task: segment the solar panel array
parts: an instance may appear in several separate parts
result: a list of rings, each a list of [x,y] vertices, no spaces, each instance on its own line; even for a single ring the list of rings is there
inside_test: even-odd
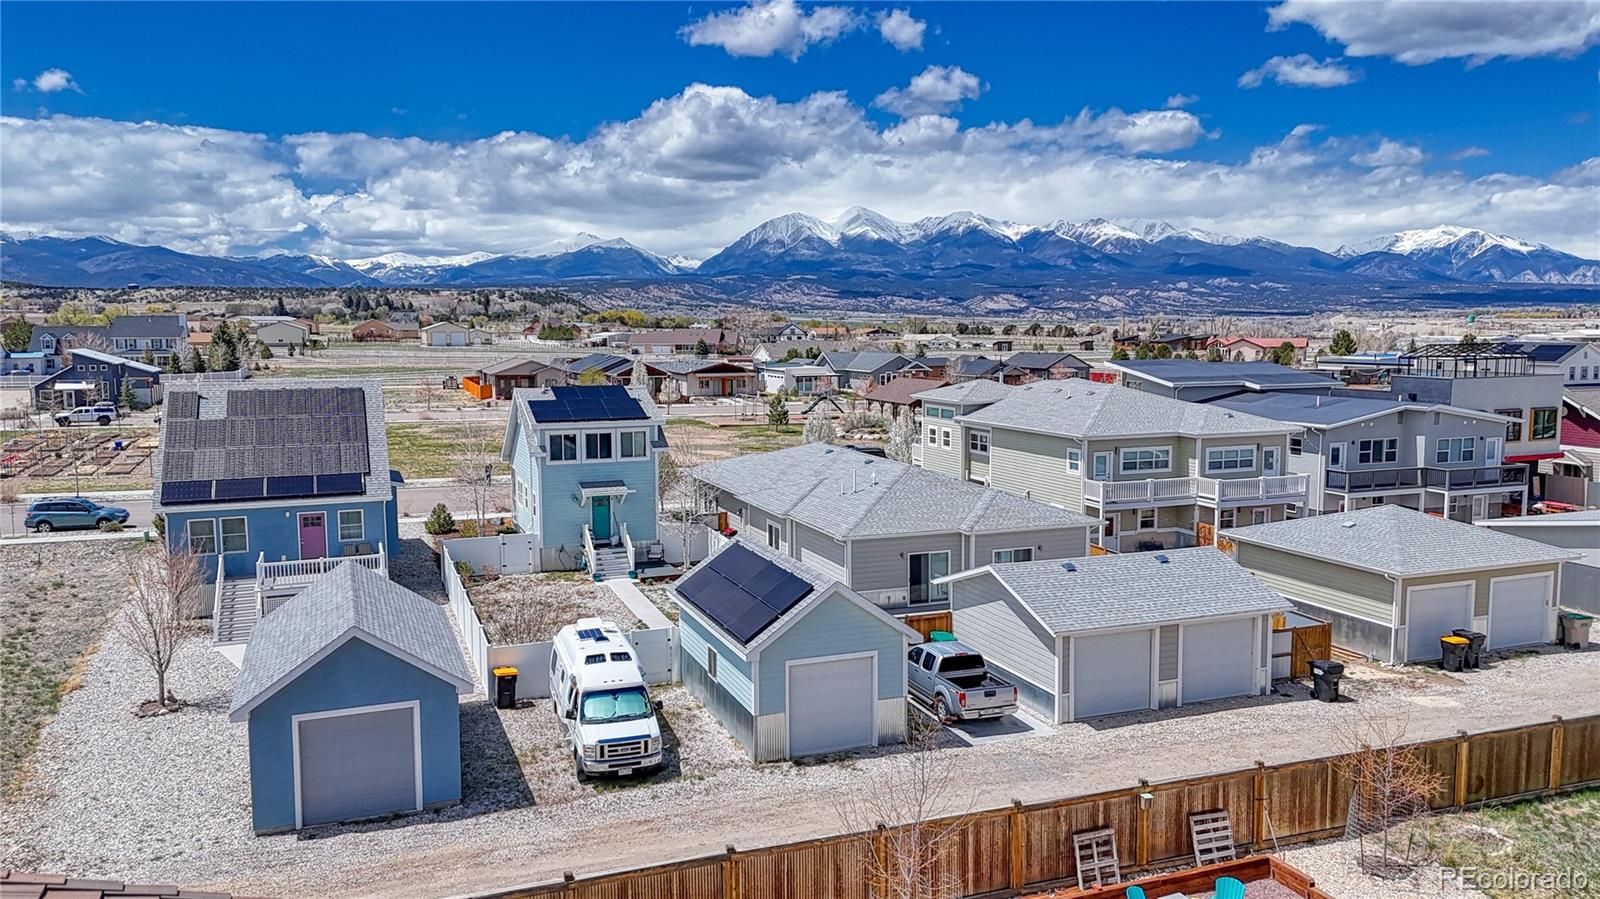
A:
[[[676,587],[679,593],[734,638],[746,643],[759,634],[814,590],[811,584],[783,567],[735,542]]]
[[[551,388],[552,399],[527,401],[536,422],[626,421],[648,419],[647,415],[640,404],[624,387],[613,385],[596,386],[560,386]]]
[[[201,417],[202,400],[198,392],[176,391],[167,398],[164,428],[161,500],[163,504],[362,494],[370,470],[365,392],[359,388],[238,389],[227,392],[223,417]]]

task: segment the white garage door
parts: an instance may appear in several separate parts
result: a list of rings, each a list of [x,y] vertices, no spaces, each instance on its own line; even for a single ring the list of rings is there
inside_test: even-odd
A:
[[[1151,636],[1148,630],[1073,638],[1073,657],[1074,679],[1072,686],[1075,718],[1081,719],[1133,710],[1149,709],[1150,703],[1151,655]]]
[[[1553,578],[1549,573],[1491,581],[1488,642],[1490,648],[1507,648],[1545,642],[1546,623],[1550,615],[1551,598],[1553,591]]]
[[[788,668],[787,721],[790,755],[796,757],[872,745],[875,741],[874,714],[877,692],[874,680],[874,656],[859,657],[813,662],[793,661]]]
[[[1439,638],[1450,634],[1455,629],[1472,627],[1472,584],[1456,584],[1410,588],[1407,592],[1407,620],[1406,661],[1414,662],[1438,659],[1441,655]]]
[[[416,707],[408,706],[326,717],[300,719],[296,722],[300,813],[302,826],[376,816],[419,809],[415,722]]]
[[[1251,694],[1254,690],[1253,620],[1249,618],[1183,625],[1182,631],[1182,702],[1187,703]]]

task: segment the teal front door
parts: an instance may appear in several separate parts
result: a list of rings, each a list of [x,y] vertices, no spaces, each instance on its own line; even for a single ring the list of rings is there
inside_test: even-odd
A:
[[[595,542],[610,541],[611,534],[610,497],[596,497],[591,499],[592,513],[592,535]]]

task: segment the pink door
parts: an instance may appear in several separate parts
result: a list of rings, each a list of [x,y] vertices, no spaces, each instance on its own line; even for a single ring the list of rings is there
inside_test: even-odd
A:
[[[325,513],[301,513],[299,517],[299,554],[301,559],[323,558],[327,552]]]

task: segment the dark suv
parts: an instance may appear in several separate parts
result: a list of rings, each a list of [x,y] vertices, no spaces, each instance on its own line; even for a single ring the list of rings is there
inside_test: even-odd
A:
[[[58,529],[83,528],[96,528],[108,522],[126,524],[130,513],[124,508],[100,505],[82,497],[39,499],[31,504],[24,522],[25,527],[43,533]]]

